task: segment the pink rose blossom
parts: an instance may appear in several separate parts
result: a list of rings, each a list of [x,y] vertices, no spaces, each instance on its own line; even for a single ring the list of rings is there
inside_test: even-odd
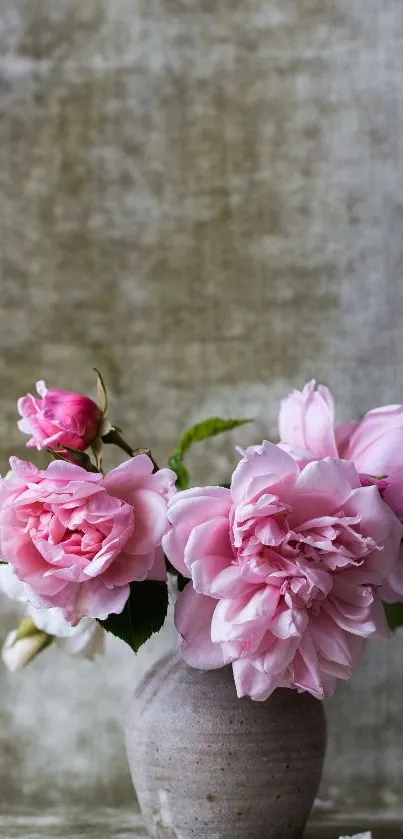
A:
[[[22,419],[17,423],[20,431],[32,435],[26,447],[35,447],[39,450],[47,448],[57,449],[64,446],[83,451],[95,440],[102,416],[100,408],[88,397],[72,392],[46,388],[45,382],[39,381],[37,385],[37,391],[41,398],[35,398],[30,393],[18,400],[18,409]]]
[[[167,528],[166,503],[174,491],[175,474],[171,470],[163,469],[153,474],[153,465],[148,455],[138,455],[104,476],[99,473],[91,473],[76,465],[60,461],[52,462],[45,471],[16,458],[11,458],[12,476],[0,481],[0,554],[13,568],[18,578],[29,586],[33,605],[59,607],[68,621],[74,625],[84,616],[104,619],[111,613],[121,613],[129,595],[129,582],[147,579],[164,580],[166,575],[161,539]]]
[[[333,398],[328,388],[311,380],[301,391],[293,391],[281,404],[279,417],[280,445],[296,459],[301,466],[315,459],[327,456],[337,456],[353,462],[361,475],[361,484],[376,483],[384,500],[399,518],[403,520],[403,405],[388,405],[368,412],[361,422],[350,422],[334,427],[334,405]],[[385,599],[393,601],[403,598],[403,553],[400,553],[383,592]]]
[[[266,442],[246,450],[233,475],[230,489],[211,487],[191,489],[174,495],[168,506],[168,517],[172,524],[162,543],[170,562],[191,581],[179,596],[176,607],[176,626],[183,639],[181,649],[186,662],[201,669],[218,668],[231,662],[238,695],[264,701],[277,687],[292,687],[320,698],[332,695],[337,678],[348,679],[354,671],[367,637],[388,634],[379,588],[392,568],[403,531],[401,524],[382,499],[376,486],[362,487],[354,464],[332,458],[315,461],[301,469],[293,458],[276,445]]]

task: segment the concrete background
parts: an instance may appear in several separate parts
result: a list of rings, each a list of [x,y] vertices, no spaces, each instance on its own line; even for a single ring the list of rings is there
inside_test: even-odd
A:
[[[2,275],[0,309],[0,447],[4,471],[9,453],[25,454],[16,426],[16,399],[42,378],[55,385],[91,392],[93,363],[102,369],[110,387],[111,414],[135,445],[151,444],[157,460],[163,463],[188,423],[212,413],[255,416],[258,424],[239,433],[236,441],[253,442],[274,434],[278,398],[314,375],[334,389],[340,419],[359,415],[372,406],[402,399],[403,113],[403,4],[396,0],[87,0],[0,0],[0,163]],[[161,639],[150,643],[137,659],[112,639],[106,660],[99,663],[75,662],[50,650],[24,672],[13,676],[0,672],[0,804],[131,803],[132,794],[122,743],[121,723],[132,687],[151,659],[174,642],[169,625]],[[403,634],[389,644],[369,648],[356,681],[342,686],[329,706],[330,748],[322,795],[349,806],[353,800],[385,807],[399,806],[403,784]],[[191,461],[195,480],[220,480],[233,460],[233,437],[194,452]],[[2,636],[14,625],[15,615],[7,603],[0,604]]]

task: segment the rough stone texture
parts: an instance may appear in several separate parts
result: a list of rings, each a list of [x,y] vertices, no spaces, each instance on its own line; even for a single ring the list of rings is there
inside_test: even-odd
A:
[[[101,0],[2,0],[0,6],[0,165],[2,277],[0,307],[0,445],[5,470],[8,453],[25,451],[15,425],[15,399],[41,377],[57,385],[91,391],[91,365],[100,366],[110,386],[112,415],[136,445],[151,443],[157,459],[163,462],[184,425],[209,413],[257,416],[256,428],[246,427],[235,438],[243,443],[274,434],[277,399],[313,375],[331,384],[338,401],[339,420],[360,414],[371,406],[403,398],[402,312],[403,126],[403,3],[399,0]],[[52,650],[25,672],[12,677],[3,672],[0,684],[0,796],[5,802],[50,803],[78,801],[112,804],[131,800],[132,793],[122,745],[121,718],[133,685],[151,659],[173,640],[169,627],[163,641],[150,644],[135,663],[129,651],[111,642],[107,660],[96,665],[59,658]],[[386,807],[402,802],[403,634],[390,644],[369,648],[356,680],[340,687],[329,707],[330,747],[322,794],[350,806],[354,799]],[[233,436],[197,450],[191,460],[195,480],[220,479],[233,461]],[[2,605],[2,634],[14,625],[12,610]]]
[[[326,729],[323,705],[308,694],[279,689],[264,704],[247,699],[237,700],[231,667],[205,673],[188,667],[177,652],[171,652],[158,661],[139,686],[130,705],[126,726],[126,744],[130,767],[141,810],[151,838],[160,839],[263,839],[300,839],[318,790],[322,772],[326,741]]]

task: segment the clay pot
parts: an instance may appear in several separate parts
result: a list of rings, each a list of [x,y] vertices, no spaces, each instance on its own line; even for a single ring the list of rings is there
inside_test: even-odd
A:
[[[162,658],[146,675],[134,695],[127,718],[126,743],[130,767],[141,810],[151,837],[158,839],[296,839],[301,836],[320,783],[326,741],[325,720],[322,704],[308,694],[280,688],[265,703],[237,698],[231,668],[226,667],[220,670],[205,672],[189,668],[174,651]]]

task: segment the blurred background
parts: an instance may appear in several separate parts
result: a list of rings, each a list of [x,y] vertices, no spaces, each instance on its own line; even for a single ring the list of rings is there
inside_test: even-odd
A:
[[[101,368],[110,389],[111,415],[135,446],[150,444],[158,462],[165,462],[185,426],[207,415],[254,416],[257,423],[236,434],[236,442],[254,442],[275,435],[278,399],[313,376],[333,388],[340,420],[359,416],[372,406],[402,400],[403,234],[403,4],[398,0],[60,0],[0,0],[0,189],[1,193],[0,408],[1,471],[6,471],[8,454],[28,455],[16,426],[16,400],[42,377],[50,385],[94,394],[92,365]],[[51,648],[24,671],[11,676],[3,667],[0,678],[0,804],[129,803],[134,799],[123,747],[122,722],[132,689],[150,662],[175,642],[171,623],[160,638],[149,642],[137,658],[115,639],[109,640],[106,659],[94,663],[75,661]],[[328,707],[330,743],[321,799],[391,809],[402,801],[403,632],[391,643],[370,646],[355,681],[340,687]],[[234,461],[234,434],[193,451],[190,461],[194,481],[223,479]],[[11,604],[1,601],[0,634],[3,638],[17,620]]]

